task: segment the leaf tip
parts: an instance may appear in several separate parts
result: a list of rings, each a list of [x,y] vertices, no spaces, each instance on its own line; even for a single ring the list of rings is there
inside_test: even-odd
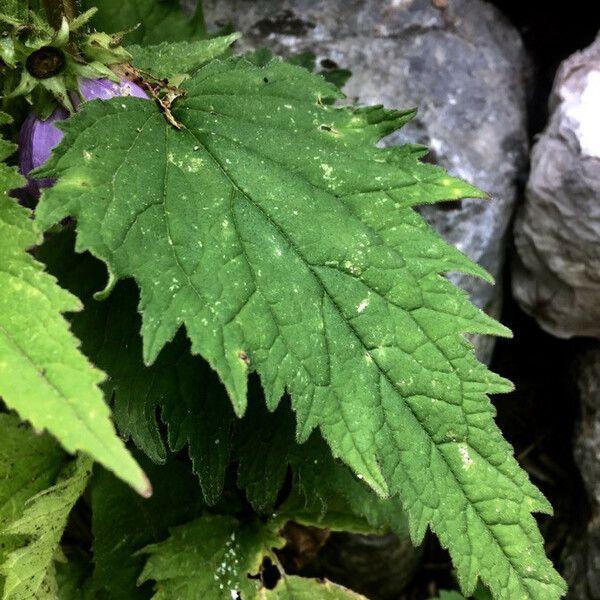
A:
[[[138,486],[136,486],[136,491],[144,498],[150,498],[153,493],[153,488],[151,483],[146,474],[142,470],[141,475],[141,484]]]
[[[508,339],[512,339],[514,338],[514,334],[512,330],[506,326],[500,323],[497,323],[498,328],[498,332],[495,334],[499,337],[500,337]]]
[[[389,487],[378,465],[374,465],[376,466],[371,468],[367,472],[363,473],[356,472],[356,476],[359,480],[363,481],[372,488],[377,495],[384,500],[390,497]]]
[[[108,274],[108,279],[106,284],[103,290],[100,290],[94,293],[93,298],[98,301],[102,301],[106,299],[110,294],[113,290],[118,280],[114,274],[109,267]]]

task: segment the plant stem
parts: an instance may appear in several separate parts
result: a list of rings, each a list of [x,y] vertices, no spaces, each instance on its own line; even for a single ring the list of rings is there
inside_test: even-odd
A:
[[[54,29],[58,30],[61,25],[64,16],[69,21],[73,20],[77,14],[77,10],[75,0],[43,0],[43,2],[47,17],[50,24]]]

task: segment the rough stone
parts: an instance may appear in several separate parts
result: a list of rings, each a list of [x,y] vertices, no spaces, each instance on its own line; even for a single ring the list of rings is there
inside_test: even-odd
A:
[[[600,600],[600,345],[586,351],[578,358],[576,375],[578,384],[581,408],[581,416],[575,433],[574,448],[574,456],[582,477],[587,493],[591,513],[584,532],[574,532],[564,554],[565,576],[569,585],[569,600]]]
[[[431,150],[429,158],[488,192],[492,201],[466,200],[461,203],[444,203],[423,208],[422,213],[444,237],[486,268],[499,280],[505,254],[505,237],[527,160],[526,97],[524,77],[529,68],[519,35],[493,6],[480,0],[449,0],[446,5],[425,0],[205,0],[204,7],[207,24],[215,29],[229,22],[244,34],[238,49],[270,48],[274,53],[286,56],[309,51],[315,53],[317,69],[344,68],[352,70],[352,76],[344,88],[349,99],[365,104],[383,104],[390,107],[419,107],[419,114],[412,123],[390,137],[388,143],[411,141],[427,145]],[[498,316],[500,289],[469,277],[452,276],[453,280],[467,290],[476,304]],[[476,342],[481,358],[489,359],[492,345],[479,338]]]
[[[410,582],[419,563],[422,554],[421,549],[413,546],[408,536],[401,539],[394,534],[382,535],[368,535],[340,532],[332,534],[327,543],[317,556],[312,566],[319,575],[364,595],[371,600],[395,600],[401,596],[401,592]]]
[[[558,69],[550,99],[551,116],[548,125],[533,147],[531,171],[526,192],[526,201],[515,224],[515,239],[518,255],[514,268],[513,293],[524,309],[536,318],[542,328],[559,337],[586,336],[600,337],[600,175],[600,121],[598,117],[600,104],[600,37],[590,47],[569,57]]]

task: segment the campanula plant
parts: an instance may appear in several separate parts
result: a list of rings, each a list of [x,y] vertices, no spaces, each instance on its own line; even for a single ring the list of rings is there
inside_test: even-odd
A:
[[[443,274],[456,271],[492,280],[485,270],[442,240],[414,209],[420,204],[486,196],[478,189],[421,160],[427,150],[414,144],[381,149],[376,142],[410,121],[415,111],[335,104],[344,94],[321,76],[282,59],[233,54],[236,34],[206,37],[200,14],[190,20],[168,3],[159,3],[165,32],[179,31],[170,41],[148,40],[134,28],[132,46],[124,35],[93,30],[96,7],[79,14],[73,2],[1,0],[0,47],[3,99],[0,183],[0,565],[4,598],[217,599],[351,599],[361,595],[324,579],[301,577],[284,559],[289,522],[326,530],[377,533],[392,531],[419,544],[429,527],[450,553],[463,594],[471,595],[480,581],[498,600],[557,600],[566,586],[547,558],[533,514],[552,509],[521,468],[496,424],[489,394],[511,391],[511,384],[479,362],[464,334],[511,335],[508,330],[477,308]],[[95,23],[111,22],[108,9]]]

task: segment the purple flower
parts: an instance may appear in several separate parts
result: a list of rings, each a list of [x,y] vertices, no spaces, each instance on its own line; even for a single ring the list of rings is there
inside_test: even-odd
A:
[[[59,106],[46,120],[41,120],[33,112],[27,117],[22,126],[19,135],[19,170],[25,177],[33,170],[44,164],[49,157],[53,148],[60,142],[64,134],[53,124],[57,121],[64,120],[69,116],[67,111]],[[92,80],[83,78],[80,82],[80,91],[84,101],[98,99],[107,100],[117,96],[130,96],[147,99],[148,97],[141,87],[131,81],[114,82],[106,79]],[[15,195],[21,199],[38,199],[42,188],[53,185],[54,179],[28,179],[27,186],[15,191]],[[82,101],[78,95],[71,93],[71,99],[76,110]]]

